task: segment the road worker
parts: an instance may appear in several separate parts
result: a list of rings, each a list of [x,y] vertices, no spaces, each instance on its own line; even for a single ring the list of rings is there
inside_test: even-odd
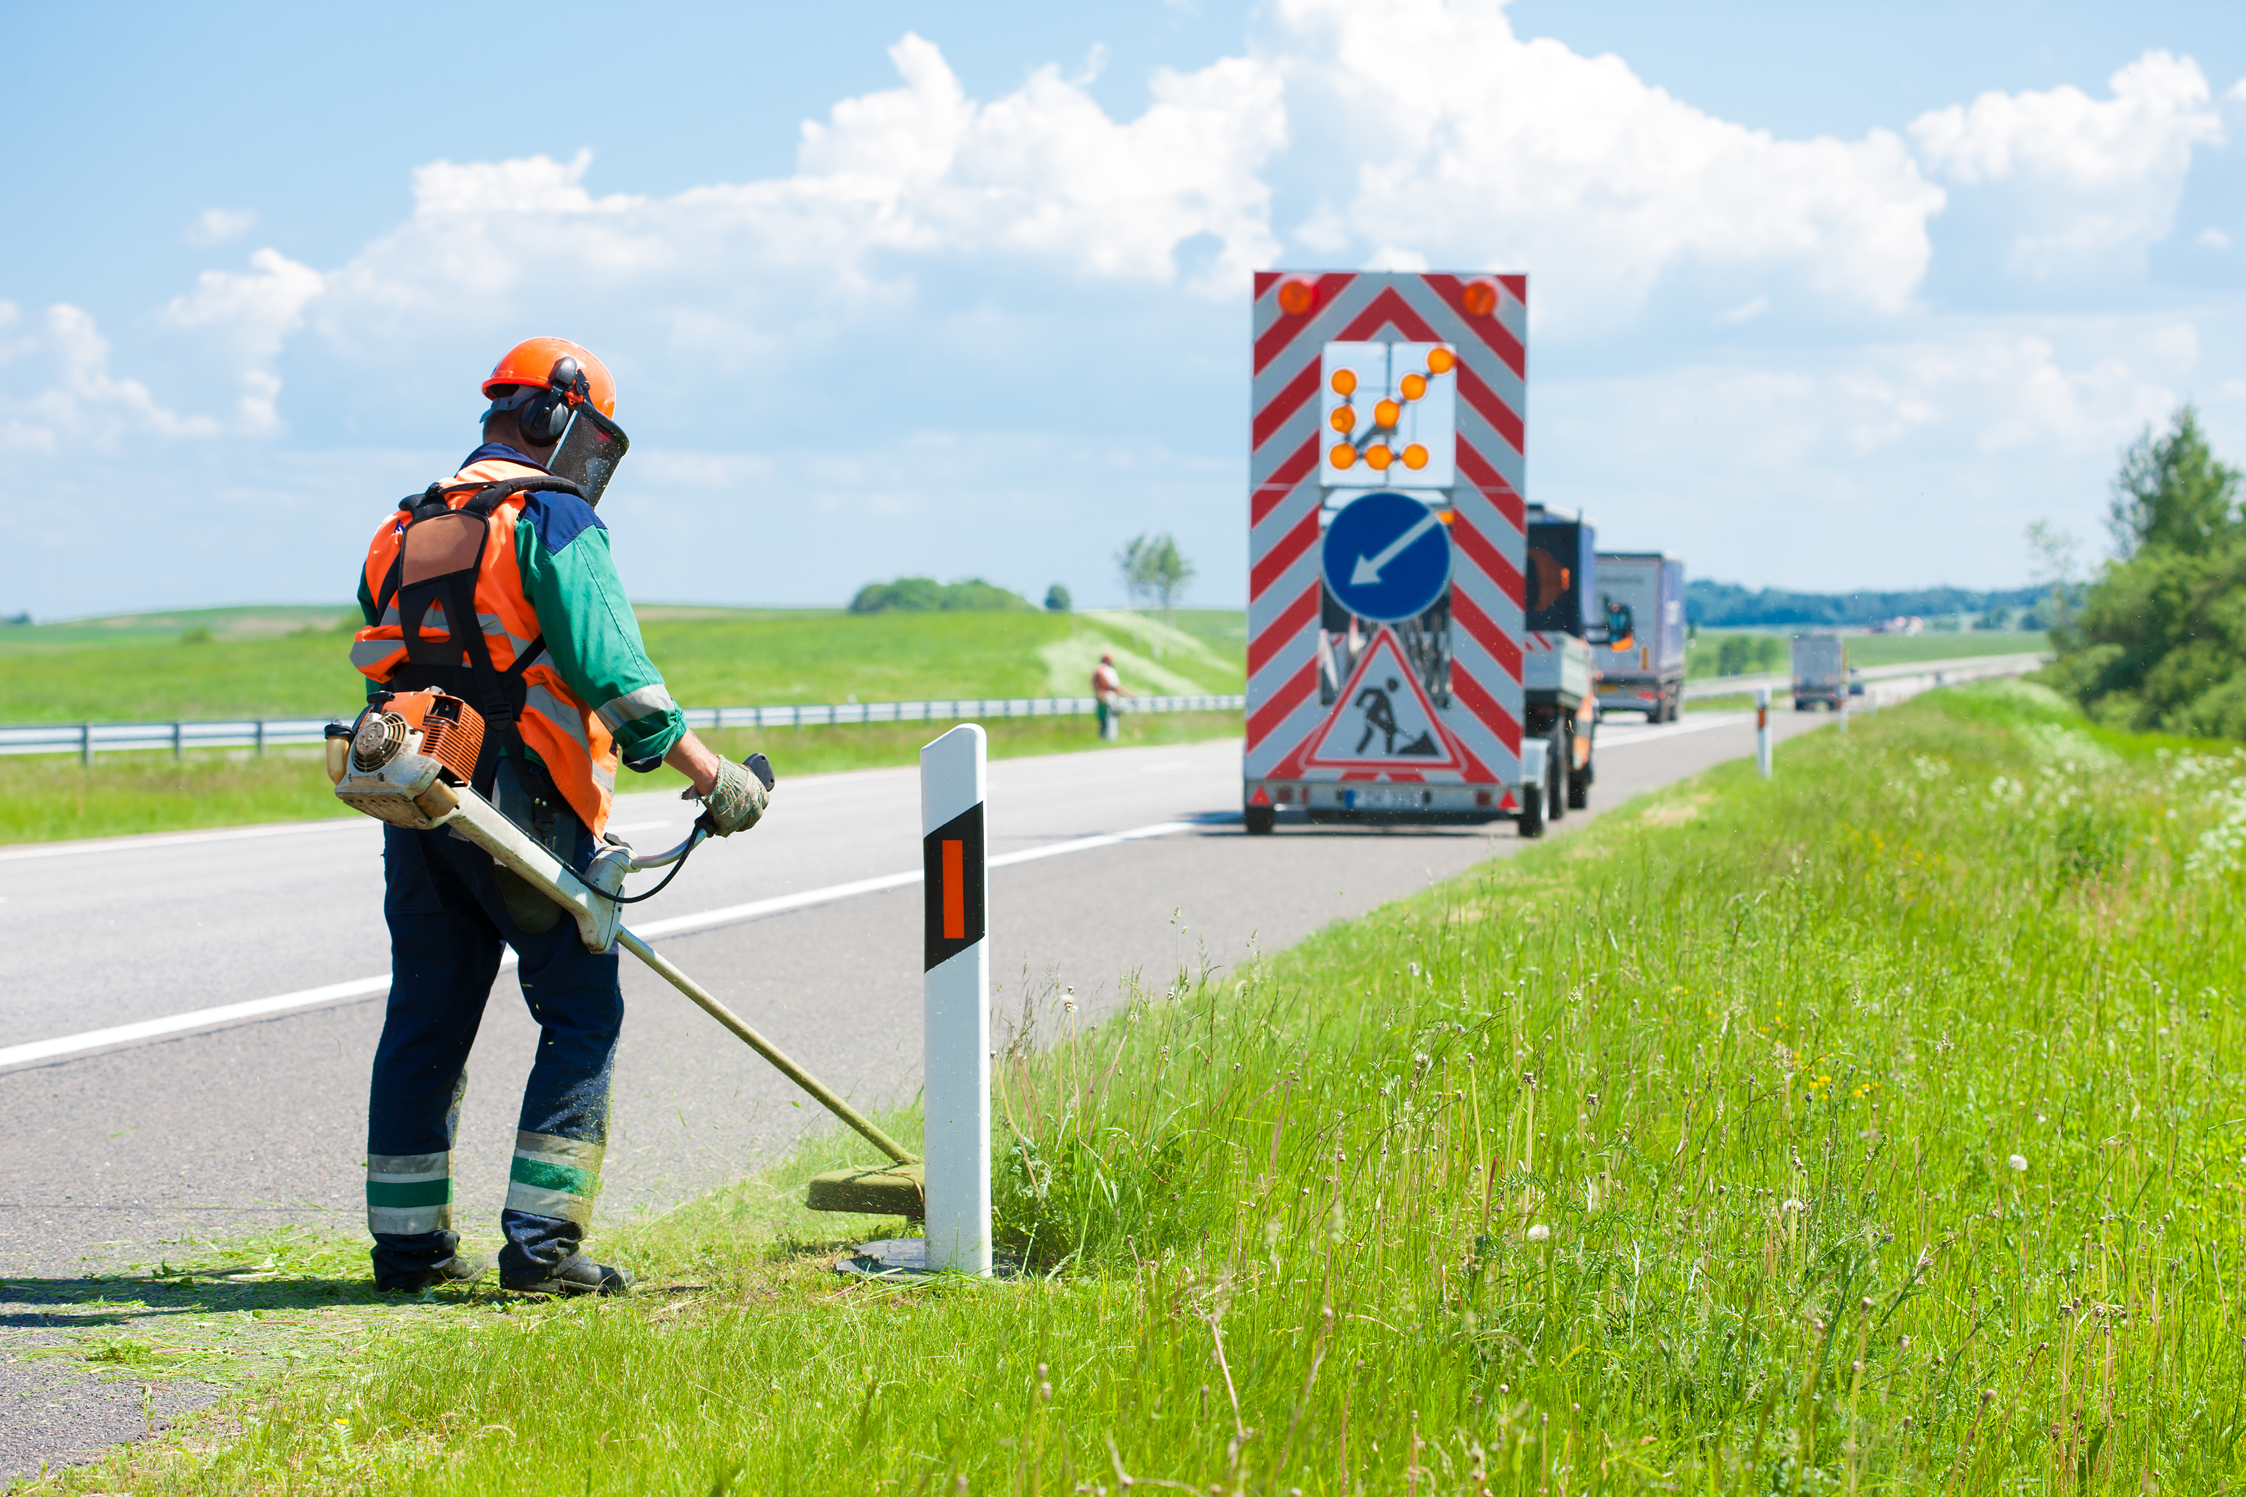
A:
[[[1092,674],[1091,684],[1096,706],[1099,736],[1104,741],[1115,741],[1119,736],[1120,701],[1125,697],[1135,698],[1136,694],[1123,686],[1111,653],[1103,653]]]
[[[566,340],[536,337],[509,350],[483,383],[482,440],[457,473],[387,516],[369,548],[357,591],[365,621],[351,652],[370,693],[435,688],[462,698],[485,717],[475,787],[548,849],[582,871],[606,828],[619,762],[640,773],[666,763],[686,776],[719,835],[753,826],[767,801],[760,779],[706,747],[691,731],[646,653],[594,506],[613,459],[589,488],[548,470],[573,421],[592,422],[622,450],[612,376],[593,354]],[[394,973],[372,1075],[366,1169],[374,1277],[380,1289],[410,1292],[478,1279],[489,1265],[460,1249],[452,1218],[452,1155],[470,1051],[505,947],[517,953],[522,994],[541,1032],[521,1108],[502,1224],[501,1285],[544,1294],[625,1293],[630,1276],[583,1253],[608,1129],[613,1060],[622,1016],[618,953],[589,953],[575,924],[518,877],[458,835],[385,827],[385,907]]]

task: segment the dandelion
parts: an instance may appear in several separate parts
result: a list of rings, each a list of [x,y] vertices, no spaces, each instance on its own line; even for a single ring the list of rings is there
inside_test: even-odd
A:
[[[2022,1154],[2014,1153],[2009,1158],[2008,1162],[2012,1170],[2016,1172],[2025,1172],[2028,1167],[2028,1162]]]
[[[1551,1237],[1551,1230],[1549,1225],[1540,1223],[1529,1226],[1526,1232],[1526,1239],[1531,1242],[1545,1242]]]

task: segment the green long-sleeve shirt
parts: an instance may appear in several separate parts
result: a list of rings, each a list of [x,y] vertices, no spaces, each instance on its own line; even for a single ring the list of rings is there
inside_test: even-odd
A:
[[[514,529],[517,563],[528,600],[537,615],[547,657],[574,694],[593,708],[613,737],[619,758],[630,768],[650,771],[686,732],[684,717],[650,659],[615,568],[606,528],[590,505],[573,495],[549,492],[527,494]],[[470,455],[463,467],[494,459],[527,464],[527,459],[504,445],[487,444]],[[362,567],[358,591],[363,616],[370,626],[381,621]],[[383,689],[369,680],[369,695]]]

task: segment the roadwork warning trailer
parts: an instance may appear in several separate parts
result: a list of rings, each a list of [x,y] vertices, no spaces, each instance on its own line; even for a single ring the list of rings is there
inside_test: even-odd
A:
[[[1657,553],[1599,553],[1596,559],[1601,612],[1605,615],[1606,643],[1596,651],[1597,697],[1602,711],[1643,711],[1648,722],[1674,721],[1680,708],[1686,661],[1685,572],[1683,562]]]
[[[1791,646],[1792,686],[1795,710],[1804,712],[1821,703],[1836,713],[1843,709],[1849,690],[1849,675],[1845,641],[1835,636],[1802,636],[1794,639]]]
[[[1264,272],[1255,277],[1249,515],[1249,632],[1243,808],[1249,833],[1270,833],[1283,809],[1318,821],[1429,823],[1517,819],[1522,836],[1541,836],[1548,811],[1546,765],[1556,739],[1525,734],[1524,666],[1526,277],[1464,274]]]
[[[1526,627],[1523,640],[1523,679],[1528,736],[1553,741],[1552,769],[1547,774],[1547,815],[1554,819],[1586,806],[1595,774],[1594,752],[1597,710],[1592,646],[1588,642],[1595,628],[1603,639],[1603,617],[1593,618],[1597,594],[1595,529],[1581,519],[1554,514],[1532,504],[1527,509]]]

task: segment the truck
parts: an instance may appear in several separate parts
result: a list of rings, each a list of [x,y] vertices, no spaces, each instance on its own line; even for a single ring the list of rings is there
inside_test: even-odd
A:
[[[1797,636],[1791,644],[1791,669],[1794,703],[1796,711],[1807,711],[1820,703],[1837,712],[1841,710],[1850,691],[1850,678],[1845,641],[1835,636]]]
[[[1281,821],[1406,824],[1479,823],[1511,818],[1523,838],[1543,835],[1567,737],[1559,722],[1534,731],[1524,690],[1525,460],[1527,277],[1473,273],[1258,271],[1251,314],[1247,671],[1242,820],[1249,835],[1270,835]]]
[[[1604,617],[1595,618],[1597,563],[1595,528],[1578,516],[1570,518],[1531,504],[1527,511],[1526,631],[1523,643],[1523,682],[1530,737],[1555,737],[1557,770],[1547,776],[1547,817],[1556,819],[1571,809],[1585,809],[1595,774],[1594,752],[1597,709],[1591,637],[1603,637]]]
[[[1596,555],[1599,607],[1604,619],[1605,639],[1595,652],[1597,700],[1601,711],[1642,711],[1650,724],[1675,720],[1680,709],[1686,661],[1685,570],[1683,562],[1656,552],[1601,552]]]

